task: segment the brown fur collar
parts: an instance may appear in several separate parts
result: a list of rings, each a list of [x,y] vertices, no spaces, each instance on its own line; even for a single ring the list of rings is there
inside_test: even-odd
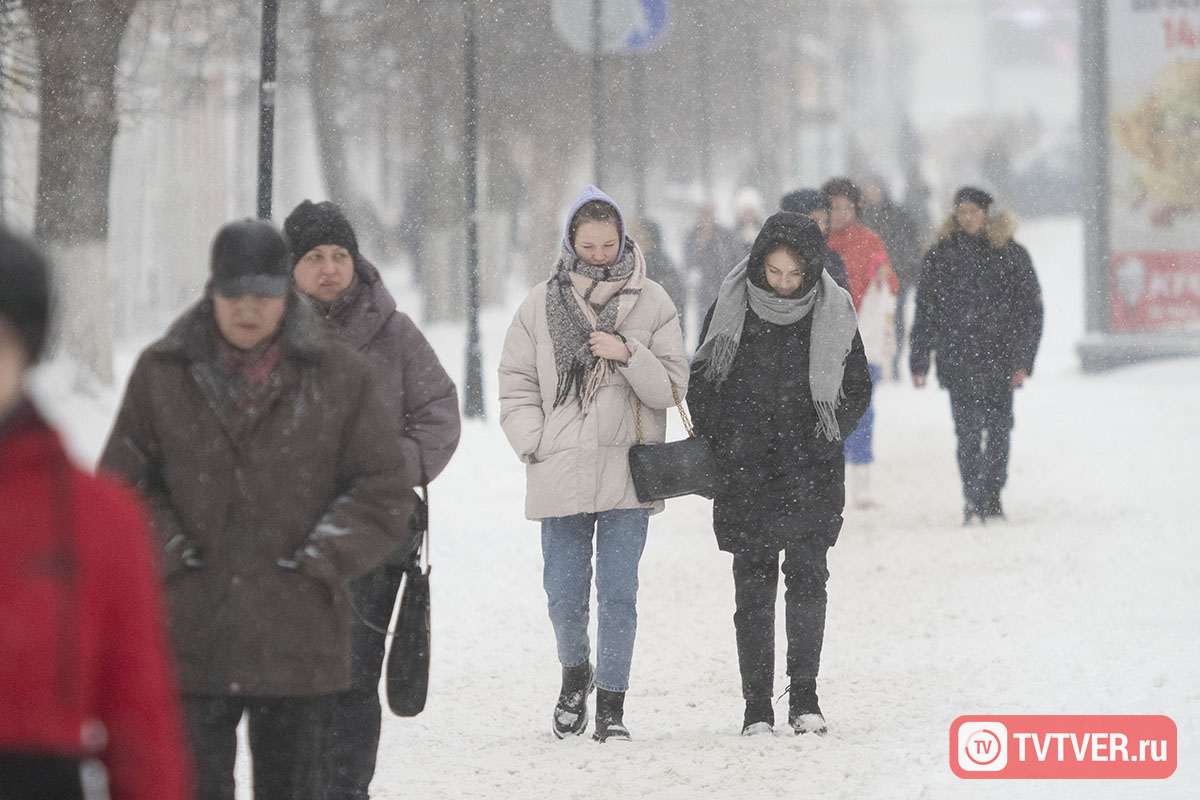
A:
[[[995,249],[1005,248],[1013,239],[1016,228],[1016,219],[1009,211],[1001,209],[988,213],[983,230],[986,234],[990,244]],[[952,234],[961,229],[953,213],[951,213],[937,231],[937,238],[938,242],[949,240]]]
[[[184,359],[190,362],[208,361],[213,355],[211,333],[215,325],[211,298],[206,293],[205,297],[187,310],[174,322],[163,337],[150,347],[151,352]],[[287,297],[288,307],[282,322],[285,350],[289,357],[308,362],[319,362],[327,349],[322,321],[310,305],[293,292]]]

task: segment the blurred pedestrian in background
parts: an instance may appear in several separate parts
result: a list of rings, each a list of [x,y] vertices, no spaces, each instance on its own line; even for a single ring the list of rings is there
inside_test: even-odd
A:
[[[624,219],[614,201],[594,186],[586,186],[569,210],[561,250],[549,280],[536,284],[519,308],[506,335],[499,371],[500,423],[510,444],[527,469],[526,517],[540,521],[544,565],[543,580],[562,670],[561,690],[552,715],[552,731],[559,739],[583,733],[587,726],[587,699],[594,685],[597,690],[594,740],[630,739],[623,717],[637,623],[638,568],[645,544],[650,513],[663,510],[663,502],[640,503],[629,473],[628,448],[637,441],[664,442],[667,410],[687,391],[688,372],[676,309],[661,286],[646,276],[647,266],[640,247],[627,235]],[[593,671],[588,627],[594,540],[597,607],[597,654]]]
[[[84,797],[80,771],[82,759],[98,758],[106,769],[111,800],[188,800],[191,796],[191,778],[173,667],[167,643],[152,532],[144,508],[131,492],[103,476],[91,477],[71,462],[58,436],[25,393],[25,380],[46,342],[51,304],[49,268],[40,253],[29,243],[0,228],[0,550],[0,798],[7,800],[71,800]]]
[[[743,257],[743,253],[739,252],[736,236],[718,223],[713,205],[706,202],[697,207],[695,224],[685,237],[684,252],[686,261],[685,270],[690,273],[696,275],[697,287],[696,301],[699,308],[706,308],[714,301],[731,264],[735,263]]]
[[[789,724],[795,733],[824,733],[827,727],[815,693],[826,617],[827,551],[837,540],[843,520],[845,477],[842,434],[853,429],[869,403],[871,383],[850,297],[820,266],[824,240],[817,223],[806,215],[781,211],[768,218],[749,256],[735,267],[706,318],[701,344],[692,365],[690,403],[697,433],[710,441],[720,474],[714,492],[713,523],[719,548],[732,553],[736,608],[734,619],[745,710],[742,734],[769,732],[774,725],[775,619],[780,550],[784,555]]]
[[[685,325],[688,302],[688,287],[686,279],[664,248],[660,225],[652,220],[635,218],[628,220],[629,236],[641,247],[647,267],[647,276],[662,286],[674,304],[679,314],[685,340],[687,336]]]
[[[287,243],[273,225],[257,219],[228,223],[216,234],[211,251],[211,280],[201,300],[178,319],[163,338],[148,347],[138,358],[100,463],[140,489],[155,514],[190,737],[202,800],[233,800],[236,729],[246,714],[256,799],[289,800],[324,797],[321,772],[335,695],[351,687],[350,603],[346,584],[399,549],[409,553],[418,540],[408,529],[419,465],[406,461],[399,428],[364,359],[328,332],[309,304],[294,293]]]
[[[339,338],[364,357],[401,434],[398,442],[409,464],[418,465],[418,483],[426,485],[446,467],[458,443],[461,428],[456,388],[428,342],[410,318],[399,310],[375,267],[359,251],[355,230],[336,203],[304,201],[291,212],[284,222],[295,284],[317,307]],[[358,612],[351,621],[352,661],[352,688],[335,696],[328,744],[323,750],[326,800],[365,800],[375,770],[382,716],[379,687],[388,629],[400,584],[401,568],[410,553],[397,547],[384,563],[350,583],[350,595]]]
[[[949,391],[957,442],[957,456],[964,496],[964,523],[1004,517],[1000,496],[1007,479],[1014,388],[1020,388],[1032,372],[1044,322],[1041,290],[1028,251],[1013,239],[1016,221],[1007,212],[993,211],[993,197],[982,189],[964,186],[955,193],[953,211],[941,228],[936,242],[926,254],[916,297],[916,311],[911,336],[910,366],[915,387],[924,387],[932,361],[940,384]]]
[[[883,242],[897,279],[896,299],[894,316],[895,346],[890,365],[890,374],[893,380],[899,380],[899,364],[905,341],[905,305],[910,291],[915,290],[921,262],[920,233],[914,220],[904,208],[894,203],[882,178],[873,174],[864,181],[863,223],[878,234]]]
[[[743,187],[736,192],[734,198],[735,217],[736,221],[734,231],[741,251],[737,254],[738,259],[747,254],[754,243],[766,217],[765,203],[760,192],[752,187]]]
[[[898,288],[898,280],[890,265],[888,253],[878,234],[860,223],[862,197],[859,188],[847,178],[836,178],[828,181],[821,187],[831,201],[829,246],[841,256],[846,268],[850,293],[858,315],[858,324],[869,366],[873,387],[882,378],[884,364],[890,363],[894,346],[894,296]],[[873,442],[874,408],[871,404],[855,429],[845,440],[846,461],[851,465],[849,479],[853,501],[856,507],[867,508],[874,505],[870,484],[869,465],[874,461]]]

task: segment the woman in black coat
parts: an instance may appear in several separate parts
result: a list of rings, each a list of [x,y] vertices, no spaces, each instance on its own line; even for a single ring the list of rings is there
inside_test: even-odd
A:
[[[843,435],[854,429],[869,403],[871,384],[851,298],[821,267],[820,254],[825,241],[815,221],[806,215],[780,211],[767,220],[749,255],[724,280],[716,303],[708,312],[692,371],[688,398],[698,434],[710,440],[720,473],[714,492],[714,526],[719,548],[732,553],[736,602],[735,625],[745,707],[743,734],[767,732],[773,727],[774,617],[781,549],[786,589],[787,671],[790,678],[789,723],[796,733],[826,731],[815,690],[826,615],[827,552],[840,534],[844,501]]]
[[[916,311],[910,338],[910,366],[915,387],[924,387],[932,359],[936,359],[937,379],[949,392],[958,445],[957,453],[965,500],[964,525],[977,516],[980,521],[1003,516],[1000,494],[1006,481],[1011,429],[1013,425],[1013,392],[1031,374],[1042,331],[1043,313],[1040,287],[1027,250],[1012,239],[1015,225],[1009,214],[989,212],[993,197],[978,188],[963,187],[955,195],[955,211],[941,228],[938,240],[926,254],[916,294]]]

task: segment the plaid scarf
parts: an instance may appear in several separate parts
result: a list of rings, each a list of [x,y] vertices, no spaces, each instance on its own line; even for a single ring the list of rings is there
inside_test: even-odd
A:
[[[627,237],[622,257],[611,266],[597,267],[580,260],[563,247],[551,278],[547,283],[547,316],[558,378],[554,406],[559,406],[574,394],[586,415],[599,387],[604,383],[613,367],[612,361],[591,355],[589,336],[594,331],[614,333],[624,321],[640,296],[645,279],[646,265],[640,249]]]

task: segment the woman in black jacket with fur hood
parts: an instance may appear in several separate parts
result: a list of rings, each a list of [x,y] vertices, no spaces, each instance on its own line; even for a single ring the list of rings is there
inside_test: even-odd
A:
[[[815,221],[803,214],[781,212],[768,218],[749,255],[730,272],[707,316],[692,369],[688,398],[698,434],[710,440],[720,473],[714,492],[714,526],[719,548],[732,553],[736,601],[735,625],[745,707],[743,734],[767,732],[773,727],[774,617],[781,550],[786,589],[787,671],[790,678],[789,723],[796,733],[826,731],[815,691],[826,613],[827,550],[836,542],[842,523],[845,476],[842,437],[854,429],[869,403],[871,384],[851,298],[821,267],[820,252],[825,241]]]

